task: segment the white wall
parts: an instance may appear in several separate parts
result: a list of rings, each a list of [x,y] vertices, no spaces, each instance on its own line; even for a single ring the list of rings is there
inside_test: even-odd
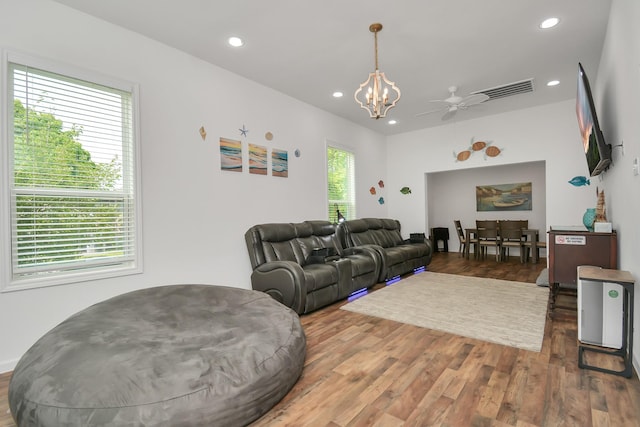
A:
[[[19,358],[37,338],[76,311],[112,296],[138,288],[175,283],[206,283],[250,288],[250,266],[243,234],[254,223],[285,222],[326,218],[326,183],[325,152],[327,138],[352,149],[356,155],[357,204],[359,216],[387,216],[387,205],[380,205],[370,197],[368,189],[385,176],[385,137],[146,38],[52,2],[41,0],[16,1],[0,0],[0,47],[80,67],[139,84],[140,93],[144,274],[127,277],[0,294],[0,372],[12,369]],[[218,137],[227,137],[289,151],[289,178],[282,178],[220,171]],[[238,130],[244,124],[249,130],[248,137],[242,139]],[[208,138],[203,142],[198,131],[203,125]],[[264,133],[273,132],[273,142],[265,141]],[[302,152],[299,159],[292,154],[297,147]]]
[[[640,157],[640,122],[638,114],[640,110],[640,29],[637,24],[640,20],[640,3],[636,0],[613,0],[606,38],[596,80],[590,75],[594,99],[597,109],[599,120],[605,139],[614,146],[623,144],[623,147],[613,147],[613,167],[603,175],[608,220],[612,222],[618,233],[619,251],[619,268],[631,272],[636,280],[634,339],[635,346],[634,365],[636,372],[640,372],[640,355],[638,350],[640,341],[640,294],[637,290],[640,286],[640,222],[640,176],[634,176],[632,169],[633,160]]]
[[[388,138],[388,182],[392,189],[389,199],[389,215],[400,220],[404,228],[416,229],[440,226],[427,215],[430,196],[426,193],[425,174],[444,171],[467,170],[469,185],[497,183],[504,182],[498,168],[493,178],[490,173],[480,173],[484,167],[533,162],[545,162],[546,225],[578,225],[582,223],[582,216],[586,208],[595,206],[595,182],[590,186],[576,187],[568,183],[571,178],[588,174],[579,136],[575,111],[575,101],[571,100],[539,107],[525,109],[479,119],[466,121],[394,136]],[[501,149],[501,155],[492,158],[477,152],[465,161],[457,161],[455,154],[469,148],[472,137],[474,141],[484,140]],[[476,218],[475,206],[471,205],[468,212],[458,212],[457,216]],[[411,195],[402,195],[397,189],[408,185],[412,190]],[[482,176],[483,182],[474,181],[475,176]]]

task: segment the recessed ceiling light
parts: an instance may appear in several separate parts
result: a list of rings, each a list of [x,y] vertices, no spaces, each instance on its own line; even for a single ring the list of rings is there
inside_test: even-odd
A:
[[[547,86],[556,86],[560,84],[560,81],[558,80],[552,80],[547,83]]]
[[[341,98],[343,95],[343,93],[339,91],[335,91],[337,92],[334,92],[332,96],[335,98]]]
[[[230,37],[228,39],[229,46],[230,45],[234,47],[240,47],[244,45],[244,41],[241,38],[234,36]]]
[[[546,19],[538,26],[542,29],[547,29],[551,28],[555,26],[559,23],[559,19],[555,17],[551,17],[551,18]]]
[[[388,121],[388,124],[393,125],[397,124],[397,121],[393,119],[392,119]]]

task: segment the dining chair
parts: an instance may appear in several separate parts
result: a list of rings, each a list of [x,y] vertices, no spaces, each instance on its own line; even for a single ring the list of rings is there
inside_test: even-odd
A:
[[[537,241],[533,247],[530,243],[525,246],[525,261],[528,261],[530,257],[533,262],[537,263],[540,258],[540,249],[545,249],[546,251],[547,245],[547,241]],[[535,251],[535,257],[532,252],[532,251]]]
[[[522,231],[528,228],[528,220],[502,220],[498,222],[501,253],[501,260],[504,261],[508,260],[509,252],[509,248],[519,248],[520,262],[524,263],[526,259],[526,235],[524,235]]]
[[[468,252],[467,247],[468,245],[473,247],[474,258],[477,257],[477,246],[478,240],[476,237],[466,236],[464,230],[461,225],[461,220],[454,220],[454,222],[459,240],[459,252],[461,256]]]
[[[477,235],[480,257],[484,260],[490,246],[495,248],[496,261],[500,261],[500,240],[498,232],[498,221],[494,220],[476,220]]]

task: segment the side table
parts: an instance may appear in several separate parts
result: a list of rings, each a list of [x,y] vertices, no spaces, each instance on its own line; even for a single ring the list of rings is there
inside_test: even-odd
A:
[[[590,266],[580,266],[578,269],[578,279],[585,281],[617,283],[623,287],[622,340],[622,345],[620,349],[606,349],[601,347],[588,345],[579,344],[578,361],[579,368],[595,370],[601,372],[613,374],[630,378],[632,374],[633,326],[634,316],[634,279],[630,272]],[[624,368],[622,372],[586,364],[583,359],[585,350],[615,356],[622,357],[624,361]]]

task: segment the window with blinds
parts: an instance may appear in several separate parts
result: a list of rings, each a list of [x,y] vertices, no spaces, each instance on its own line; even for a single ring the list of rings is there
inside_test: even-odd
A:
[[[328,215],[329,221],[335,223],[356,218],[355,193],[355,158],[354,154],[348,151],[328,145],[327,148],[327,167],[328,189]]]
[[[9,131],[7,149],[9,154],[8,175],[9,214],[11,273],[9,288],[27,283],[45,285],[86,279],[88,275],[101,276],[119,274],[138,268],[138,219],[136,148],[134,125],[134,86],[123,84],[121,88],[85,80],[12,61],[10,56],[7,65]]]

